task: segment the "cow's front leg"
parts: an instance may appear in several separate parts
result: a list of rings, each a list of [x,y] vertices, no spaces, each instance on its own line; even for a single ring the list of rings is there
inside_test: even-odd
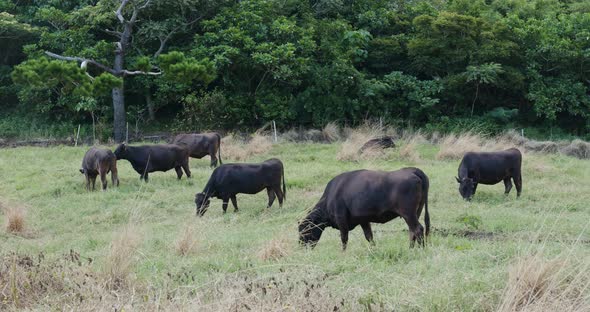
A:
[[[239,208],[238,210],[236,195],[234,195],[230,197],[232,204],[234,207],[234,212],[238,212]]]
[[[340,227],[341,240],[342,244],[342,251],[345,251],[347,247],[348,238],[348,234],[349,234],[348,228]]]
[[[369,243],[374,246],[375,244],[374,240],[373,239],[373,235],[370,223],[364,223],[366,224],[361,224],[365,237]]]
[[[512,188],[513,187],[512,182],[510,177],[503,179],[505,186],[505,195],[508,195]]]
[[[143,176],[142,174],[143,179],[146,183],[148,182],[149,176],[148,172],[144,172]]]
[[[227,210],[228,202],[228,198],[223,198],[222,201],[223,201],[222,204],[223,213],[225,214]]]
[[[177,174],[177,179],[180,180],[183,174],[181,167],[182,166],[177,166],[176,165],[175,170]]]

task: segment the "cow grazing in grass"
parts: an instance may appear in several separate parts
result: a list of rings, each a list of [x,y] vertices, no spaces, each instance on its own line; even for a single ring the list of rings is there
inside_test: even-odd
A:
[[[130,146],[126,144],[120,144],[117,148],[114,153],[117,159],[125,159],[129,161],[134,169],[146,183],[148,180],[148,175],[150,172],[163,171],[167,171],[174,168],[176,171],[178,179],[182,179],[182,169],[190,179],[191,174],[189,166],[189,151],[184,147],[170,144],[135,146]]]
[[[100,175],[103,190],[106,190],[107,186],[107,180],[106,176],[110,171],[111,175],[112,184],[118,186],[119,182],[115,156],[111,150],[92,147],[85,153],[81,167],[80,172],[85,175],[86,185],[86,189],[90,191],[90,188],[95,189],[96,176]],[[91,183],[92,187],[89,187]]]
[[[409,227],[411,248],[417,242],[424,247],[425,235],[429,235],[430,227],[430,219],[428,209],[428,201],[429,179],[419,168],[404,168],[399,170],[388,172],[380,171],[360,170],[342,173],[331,180],[326,187],[320,200],[312,210],[299,225],[300,242],[313,247],[317,244],[325,228],[329,226],[340,230],[343,251],[347,248],[348,232],[360,224],[367,240],[372,243],[373,237],[370,223],[385,223],[397,217],[403,218]],[[424,218],[426,229],[418,222],[423,208],[425,208],[425,214]]]
[[[186,146],[189,151],[189,156],[195,158],[199,159],[209,154],[211,159],[210,167],[216,167],[219,159],[219,164],[222,164],[221,155],[221,136],[217,133],[204,133],[202,134],[180,134],[175,137],[172,143],[178,145]]]
[[[395,146],[394,140],[392,136],[383,136],[381,137],[372,139],[366,142],[359,150],[359,154],[362,154],[365,150],[370,149],[377,149],[394,148]]]
[[[258,164],[228,164],[222,165],[214,170],[203,191],[195,195],[196,212],[198,216],[202,216],[206,211],[209,206],[211,197],[221,198],[223,202],[222,207],[224,213],[226,212],[228,204],[228,200],[231,200],[236,212],[238,210],[236,194],[255,194],[266,189],[269,198],[267,207],[271,207],[276,197],[278,198],[280,208],[286,196],[286,190],[283,164],[280,160],[273,158]]]
[[[469,152],[465,154],[460,164],[458,171],[458,177],[455,178],[459,184],[459,192],[464,199],[469,200],[473,197],[479,184],[493,185],[503,181],[505,186],[505,194],[508,195],[512,187],[513,180],[517,190],[517,197],[521,196],[522,186],[521,168],[522,158],[522,154],[516,147],[502,151],[496,152]]]

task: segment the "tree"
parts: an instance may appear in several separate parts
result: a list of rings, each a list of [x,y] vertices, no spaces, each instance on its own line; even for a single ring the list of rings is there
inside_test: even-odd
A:
[[[467,83],[474,83],[476,88],[474,97],[472,102],[471,109],[471,116],[473,116],[475,103],[478,97],[479,92],[479,88],[481,84],[493,84],[497,82],[499,74],[503,72],[501,65],[496,63],[486,63],[488,64],[477,65],[473,65],[467,66],[466,70],[464,74]]]

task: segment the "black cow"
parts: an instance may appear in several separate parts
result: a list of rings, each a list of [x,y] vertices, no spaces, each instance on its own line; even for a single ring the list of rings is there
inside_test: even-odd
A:
[[[197,158],[199,159],[207,155],[210,155],[211,161],[211,167],[217,167],[217,161],[219,158],[219,164],[223,164],[221,158],[221,136],[217,133],[204,133],[202,134],[180,134],[175,137],[172,143],[173,144],[185,146],[188,148],[190,157]]]
[[[410,247],[413,247],[416,241],[423,246],[425,241],[424,237],[430,233],[430,218],[428,210],[428,201],[429,179],[420,169],[411,167],[389,172],[380,171],[360,170],[342,173],[331,180],[326,187],[320,200],[312,210],[299,225],[300,243],[313,246],[317,244],[325,228],[329,226],[340,230],[343,251],[347,248],[348,232],[360,224],[367,240],[373,244],[373,236],[370,223],[385,223],[397,217],[402,217],[408,225],[410,233]],[[424,206],[425,218],[426,232],[418,220]]]
[[[382,149],[389,148],[394,148],[395,146],[394,140],[392,136],[383,136],[381,137],[372,139],[366,142],[359,150],[359,154],[362,154],[365,150],[369,149],[378,148]]]
[[[478,184],[494,185],[504,180],[505,188],[505,194],[509,193],[512,187],[511,179],[513,180],[517,190],[517,197],[521,196],[522,184],[521,170],[522,156],[521,152],[517,148],[512,148],[503,151],[495,152],[469,152],[465,154],[460,164],[458,171],[458,177],[455,178],[459,184],[459,192],[464,199],[470,200],[476,191]]]
[[[140,174],[140,179],[144,179],[145,182],[148,182],[148,173],[158,171],[167,171],[173,168],[176,170],[178,179],[182,179],[182,168],[189,179],[191,175],[189,164],[189,151],[184,147],[176,145],[163,144],[159,145],[131,146],[124,144],[120,144],[117,148],[114,153],[117,159],[125,159],[129,161],[136,172]]]
[[[202,216],[206,211],[209,206],[211,197],[221,198],[223,202],[222,206],[224,214],[226,212],[229,198],[231,200],[236,212],[238,211],[236,195],[240,193],[249,194],[255,194],[265,189],[267,190],[269,199],[267,208],[271,207],[277,196],[281,208],[284,199],[286,199],[286,193],[283,164],[279,159],[273,158],[258,164],[228,164],[222,165],[214,170],[202,193],[197,193],[195,197],[196,210],[197,216]],[[282,191],[281,188],[281,178],[282,180]]]
[[[92,184],[92,190],[95,190],[95,183],[97,175],[100,175],[102,184],[102,189],[106,191],[107,183],[106,175],[111,171],[111,176],[112,184],[118,186],[119,182],[115,156],[111,150],[92,147],[85,153],[81,167],[80,172],[85,175],[86,185],[86,189],[90,191],[90,184]]]

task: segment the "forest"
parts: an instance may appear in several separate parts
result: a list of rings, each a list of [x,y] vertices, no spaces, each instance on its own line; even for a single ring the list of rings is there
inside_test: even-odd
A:
[[[0,0],[0,137],[19,137],[31,132],[55,136],[70,134],[80,124],[87,135],[93,125],[101,139],[124,140],[125,126],[152,130],[179,131],[212,129],[229,130],[255,129],[274,119],[280,128],[324,126],[328,122],[354,126],[368,120],[380,119],[390,125],[448,132],[474,130],[484,133],[498,132],[508,128],[523,127],[540,134],[559,133],[587,138],[590,126],[590,2],[583,0],[266,0],[118,0],[18,1]]]

